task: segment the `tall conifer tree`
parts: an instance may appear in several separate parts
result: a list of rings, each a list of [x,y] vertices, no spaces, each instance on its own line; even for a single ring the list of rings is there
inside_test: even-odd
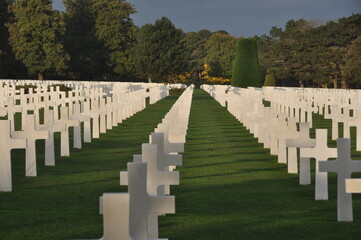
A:
[[[257,48],[257,44],[256,40],[252,39],[240,39],[237,46],[236,55],[233,63],[232,80],[232,86],[245,88],[250,86],[253,87],[261,87],[261,76],[260,67]]]

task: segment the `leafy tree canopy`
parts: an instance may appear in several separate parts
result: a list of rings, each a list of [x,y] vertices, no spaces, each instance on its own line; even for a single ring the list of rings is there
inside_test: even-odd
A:
[[[10,34],[9,41],[12,48],[17,59],[21,61],[27,68],[30,75],[36,75],[37,73],[39,79],[42,79],[44,74],[54,74],[63,75],[68,66],[69,56],[67,55],[61,42],[61,36],[64,31],[64,22],[61,14],[59,12],[52,10],[52,2],[48,0],[16,0],[10,7],[10,13],[14,15],[13,21],[7,24]]]

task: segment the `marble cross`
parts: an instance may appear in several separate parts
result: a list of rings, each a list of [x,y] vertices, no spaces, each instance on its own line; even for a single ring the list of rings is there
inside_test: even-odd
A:
[[[356,149],[357,151],[361,151],[361,108],[357,108],[354,112],[354,116],[353,120],[349,122],[349,126],[352,127],[356,127]]]
[[[151,144],[155,144],[157,147],[157,155],[158,159],[157,164],[157,168],[160,170],[169,171],[173,170],[173,167],[182,165],[182,155],[177,153],[175,154],[170,154],[165,152],[165,144],[164,133],[159,132],[155,132],[150,135],[150,142]],[[158,195],[170,195],[169,184],[165,184],[159,187],[158,188]]]
[[[49,137],[49,132],[47,131],[40,131],[36,129],[35,116],[33,115],[26,115],[25,118],[25,129],[22,131],[16,131],[12,132],[12,137],[16,139],[26,139],[27,141],[26,154],[26,176],[37,176],[36,159],[36,140],[41,139],[48,139]]]
[[[156,235],[158,230],[150,229],[149,226],[156,226],[147,218],[151,215],[154,215],[171,213],[175,213],[175,196],[158,196],[150,195],[147,191],[147,183],[148,179],[147,174],[147,163],[128,163],[128,169],[129,183],[128,190],[130,197],[130,225],[129,223],[130,236],[135,239],[155,239],[149,235]]]
[[[305,122],[300,123],[300,129],[299,133],[298,138],[290,139],[286,139],[286,147],[288,147],[288,173],[298,173],[297,150],[297,148],[310,148],[315,146],[317,140],[309,138],[309,123]],[[300,185],[306,185],[311,183],[310,168],[310,158],[300,158]]]
[[[316,158],[315,179],[315,200],[328,200],[328,183],[327,172],[319,172],[319,161],[324,161],[330,158],[337,158],[337,148],[329,148],[327,145],[327,129],[316,129],[316,144],[314,148],[300,148],[300,158]]]
[[[69,127],[72,127],[77,126],[80,124],[78,120],[70,120],[69,117],[68,107],[64,106],[63,105],[60,109],[61,113],[61,116],[59,120],[55,120],[55,123],[58,124],[64,124],[65,126],[65,131],[62,131],[61,134],[61,150],[60,152],[61,156],[68,156],[70,155],[69,136]]]
[[[346,179],[350,179],[353,172],[361,172],[361,160],[351,160],[351,143],[350,139],[339,138],[337,141],[337,159],[334,161],[319,161],[319,168],[320,172],[336,172],[338,177],[337,188],[337,202],[338,222],[349,222],[353,221],[352,196],[352,194],[346,192]]]
[[[0,138],[0,192],[7,192],[12,191],[12,184],[11,161],[11,149],[25,149],[27,146],[26,139],[13,139],[10,134],[11,134],[10,125],[11,125],[10,120],[0,120],[0,133],[1,131]]]
[[[81,131],[81,122],[90,122],[90,118],[89,116],[81,115],[80,106],[80,104],[77,100],[73,105],[73,113],[70,117],[71,120],[76,120],[80,121],[79,125],[73,127],[74,134],[73,135],[73,147],[76,148],[80,149],[82,148]],[[89,132],[91,131],[88,128]]]
[[[42,131],[49,131],[49,138],[45,140],[45,165],[48,166],[55,166],[55,150],[54,145],[55,147],[54,140],[54,133],[58,132],[62,132],[66,131],[66,129],[65,124],[57,123],[57,125],[54,121],[54,111],[47,108],[45,108],[44,113],[44,124],[39,124],[38,123],[37,128]],[[35,122],[39,123],[39,119]]]
[[[8,116],[8,120],[10,120],[11,126],[11,131],[14,131],[15,129],[15,125],[14,116],[16,112],[22,112],[22,107],[18,106],[15,105],[15,101],[14,97],[9,97],[8,99],[7,112]],[[22,117],[23,119],[25,118],[23,117]]]

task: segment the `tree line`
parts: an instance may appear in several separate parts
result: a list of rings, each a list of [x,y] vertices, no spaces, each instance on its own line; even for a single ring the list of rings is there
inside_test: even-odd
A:
[[[1,0],[0,8],[0,78],[20,78],[94,80],[142,81],[163,82],[202,82],[222,84],[228,84],[232,76],[232,68],[238,41],[241,37],[235,37],[222,30],[215,32],[207,30],[185,33],[179,29],[166,17],[140,27],[135,25],[131,17],[136,11],[133,5],[123,0],[64,0],[65,12],[52,10],[52,0]],[[252,37],[257,40],[262,79],[268,74],[275,76],[278,85],[293,86],[348,87],[358,87],[361,83],[360,68],[361,20],[360,14],[357,14],[321,25],[305,20],[291,20],[286,23],[285,29],[273,27],[268,35]]]
[[[273,74],[278,81],[278,85],[289,86],[306,86],[319,87],[346,88],[350,87],[357,88],[361,88],[361,14],[356,14],[349,17],[339,19],[336,21],[330,21],[324,24],[320,24],[314,21],[307,21],[303,19],[297,20],[291,20],[287,22],[284,29],[272,26],[269,35],[257,36],[261,66],[263,72]]]

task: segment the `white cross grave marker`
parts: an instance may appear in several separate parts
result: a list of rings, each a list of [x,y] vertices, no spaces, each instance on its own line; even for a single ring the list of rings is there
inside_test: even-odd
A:
[[[0,130],[1,134],[0,135],[0,192],[7,192],[12,191],[12,186],[11,163],[11,149],[26,149],[26,139],[12,139],[10,135],[11,131],[10,130],[10,124],[11,126],[10,120],[0,120]]]
[[[170,171],[171,171],[172,167],[175,166],[181,166],[182,164],[182,155],[180,154],[169,154],[165,152],[165,147],[164,143],[165,141],[164,137],[164,133],[160,132],[155,132],[150,135],[150,142],[151,144],[155,144],[157,147],[157,158],[158,156],[157,166],[159,170]],[[160,186],[158,189],[158,195],[169,195],[170,193],[168,184],[167,184]]]
[[[15,125],[14,116],[16,112],[22,112],[22,107],[18,106],[15,105],[15,101],[14,97],[9,97],[8,99],[7,112],[8,116],[8,120],[10,120],[11,126],[11,131],[14,131],[15,129]],[[24,116],[22,116],[22,119],[24,119]]]
[[[81,114],[82,117],[85,117],[90,120],[88,120],[84,122],[84,142],[89,143],[91,142],[91,118],[93,118],[92,114],[90,111],[90,100],[88,99],[83,102],[83,111]],[[95,115],[98,116],[98,114]]]
[[[74,132],[73,137],[73,147],[76,148],[80,149],[82,148],[81,131],[81,122],[90,122],[90,117],[88,116],[81,115],[80,103],[77,101],[76,101],[73,106],[73,113],[70,117],[71,120],[76,120],[80,121],[78,125],[73,127]]]
[[[315,181],[315,200],[328,200],[328,185],[327,172],[320,172],[319,169],[318,162],[321,161],[327,160],[330,158],[337,158],[337,148],[329,148],[327,145],[327,129],[316,129],[316,144],[314,148],[300,148],[300,157],[305,158],[316,158]]]
[[[356,149],[357,151],[361,151],[361,108],[359,108],[354,111],[354,120],[353,120],[349,122],[349,126],[352,127],[350,126],[356,127]]]
[[[65,124],[65,131],[61,132],[61,150],[60,152],[61,156],[68,156],[70,155],[69,136],[69,127],[73,126],[73,127],[78,125],[80,124],[78,120],[70,120],[69,118],[68,107],[64,106],[62,106],[60,110],[61,111],[61,115],[60,119],[55,121],[56,124]]]
[[[288,148],[288,173],[298,173],[297,150],[297,148],[310,148],[315,146],[317,140],[309,138],[309,123],[305,122],[300,123],[300,129],[298,138],[292,139],[286,139],[286,145]],[[306,185],[311,183],[310,168],[310,158],[300,158],[300,185]]]
[[[131,237],[135,239],[147,239],[149,235],[148,232],[153,230],[149,229],[147,223],[149,215],[154,215],[170,213],[175,213],[175,200],[174,196],[154,196],[150,195],[147,191],[147,163],[128,163],[128,171],[129,183],[128,190],[130,197],[130,224],[129,228]]]
[[[349,222],[353,221],[352,198],[352,194],[346,192],[346,179],[350,179],[353,172],[361,172],[361,160],[351,160],[351,143],[350,139],[340,138],[337,141],[337,159],[334,161],[319,161],[319,168],[320,172],[336,172],[338,176],[337,191],[337,202],[338,222]]]
[[[12,137],[16,139],[26,139],[27,141],[26,154],[26,176],[37,176],[36,159],[36,140],[41,139],[45,139],[49,138],[49,132],[47,131],[40,131],[36,129],[35,116],[33,115],[25,115],[24,119],[26,123],[25,125],[25,129],[22,131],[16,131],[12,132]]]
[[[66,129],[65,124],[57,123],[57,125],[54,121],[54,111],[49,109],[45,108],[44,113],[44,124],[41,124],[37,125],[38,129],[42,131],[49,131],[49,138],[45,140],[45,165],[48,166],[55,166],[55,159],[54,138],[54,133],[59,132],[64,132]],[[39,123],[39,121],[36,122]]]
[[[92,134],[93,138],[99,138],[100,136],[99,119],[100,113],[99,108],[99,104],[97,99],[91,99],[91,110],[90,110],[92,121]],[[86,106],[85,104],[84,107]]]

